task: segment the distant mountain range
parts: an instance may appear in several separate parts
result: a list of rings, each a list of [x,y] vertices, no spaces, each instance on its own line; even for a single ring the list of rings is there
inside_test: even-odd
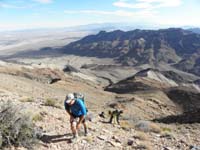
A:
[[[187,30],[194,32],[195,33],[196,33],[200,34],[200,28],[191,28]]]
[[[146,64],[156,65],[162,63],[171,65],[181,70],[195,74],[199,76],[200,74],[200,34],[195,33],[191,31],[178,28],[168,28],[170,29],[150,30],[138,30],[140,29],[124,32],[126,31],[117,30],[110,32],[102,31],[95,35],[91,35],[87,36],[80,40],[73,42],[59,50],[60,52],[68,54],[73,54],[77,55],[101,57],[108,57],[113,58],[124,65],[135,66]]]

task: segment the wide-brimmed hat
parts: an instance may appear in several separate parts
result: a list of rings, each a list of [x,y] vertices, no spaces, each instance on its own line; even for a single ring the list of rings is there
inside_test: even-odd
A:
[[[66,100],[65,101],[66,103],[70,103],[74,98],[74,94],[70,93],[66,96]]]

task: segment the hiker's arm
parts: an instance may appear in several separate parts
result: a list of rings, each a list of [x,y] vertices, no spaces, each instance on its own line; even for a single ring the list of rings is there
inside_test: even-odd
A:
[[[70,115],[71,115],[70,110],[66,110],[66,112]]]
[[[68,113],[70,117],[70,123],[74,118],[71,113],[70,110],[66,110],[67,114]]]
[[[68,106],[65,102],[64,105],[64,106],[67,113],[71,116],[71,114],[69,104]]]

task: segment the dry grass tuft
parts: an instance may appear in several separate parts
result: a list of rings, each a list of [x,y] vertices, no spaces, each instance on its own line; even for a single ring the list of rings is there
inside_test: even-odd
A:
[[[34,102],[34,98],[32,97],[24,97],[19,100],[21,102]]]
[[[137,131],[135,136],[134,134],[134,138],[145,141],[148,141],[149,139],[148,135],[146,133],[139,131]]]
[[[43,116],[42,118],[41,114],[35,114],[32,118],[33,121],[36,122],[43,121]]]
[[[150,142],[145,142],[147,141],[143,142],[142,142],[136,146],[132,147],[135,149],[144,150],[154,150]]]
[[[93,137],[91,136],[87,136],[85,140],[89,143],[92,143],[93,141]]]
[[[161,131],[160,125],[159,127],[158,125],[154,123],[150,123],[150,128],[151,132],[158,133],[162,132]]]
[[[127,130],[129,130],[134,127],[127,121],[123,120],[121,122],[120,120],[120,125],[122,129]]]
[[[160,126],[152,122],[148,121],[139,121],[135,126],[135,128],[141,131],[145,132],[149,132],[160,133],[161,131],[161,130]]]
[[[47,98],[44,103],[45,106],[56,107],[57,108],[61,108],[61,105],[60,107],[59,103],[57,99],[50,98]]]

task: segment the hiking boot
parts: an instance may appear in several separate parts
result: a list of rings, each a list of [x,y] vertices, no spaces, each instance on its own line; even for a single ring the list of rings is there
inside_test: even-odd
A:
[[[85,131],[84,136],[87,136],[88,134],[88,132],[86,132]]]
[[[84,135],[87,136],[88,135],[87,128],[85,128],[84,131]]]
[[[76,143],[78,140],[78,138],[72,138],[71,140],[70,138],[70,143]]]
[[[78,133],[74,134],[73,133],[73,138],[78,138]]]
[[[73,136],[70,140],[71,143],[74,143],[78,141],[78,136],[79,138],[78,134],[73,134]]]

